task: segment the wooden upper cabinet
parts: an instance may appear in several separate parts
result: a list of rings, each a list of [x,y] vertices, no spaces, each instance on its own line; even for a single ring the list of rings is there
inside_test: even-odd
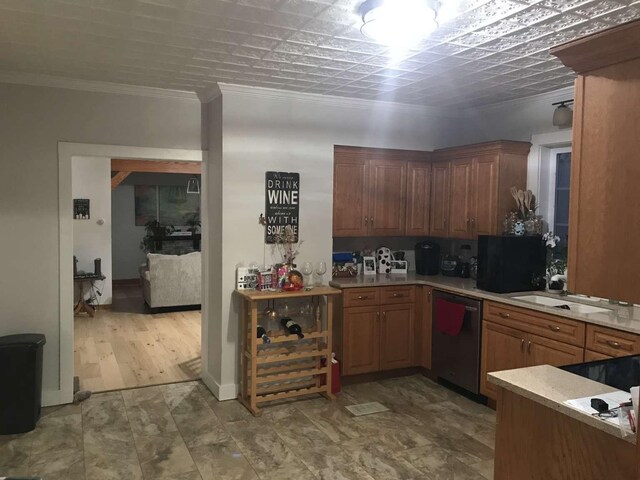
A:
[[[498,212],[498,200],[499,162],[498,155],[486,155],[474,158],[473,173],[473,182],[474,189],[472,203],[471,229],[473,236],[482,235],[495,235],[501,233],[499,227],[501,227],[497,212]]]
[[[450,185],[450,162],[437,162],[432,165],[432,172],[430,222],[430,235],[438,237],[447,237],[449,234],[448,221],[449,223],[449,211],[450,201],[449,197]]]
[[[473,173],[473,162],[471,158],[460,160],[455,160],[451,162],[450,201],[449,228],[449,236],[456,238],[470,238],[472,234],[471,230],[473,187],[472,181]]]
[[[334,237],[395,236],[412,235],[428,235],[430,174],[429,152],[341,146],[334,146],[333,228]],[[411,197],[407,198],[408,189]],[[410,226],[408,233],[406,225]]]
[[[551,50],[564,64],[578,73],[575,90],[571,175],[569,227],[568,274],[569,289],[574,292],[636,303],[640,303],[640,251],[637,247],[640,229],[636,207],[640,174],[638,125],[640,120],[640,19],[562,45]]]
[[[407,169],[406,210],[405,231],[407,236],[428,236],[430,233],[430,210],[431,168],[431,164],[424,162],[408,162]]]
[[[496,235],[502,233],[502,222],[506,214],[516,207],[510,192],[510,187],[526,190],[527,158],[531,144],[527,142],[503,141],[487,142],[487,143],[442,149],[435,152],[435,159],[444,164],[450,164],[450,176],[449,221],[448,232],[433,229],[434,223],[432,219],[432,236],[447,236],[465,239],[475,238],[479,235]],[[437,187],[436,170],[438,163],[433,165],[433,192]],[[435,209],[432,205],[432,217]],[[432,194],[432,202],[436,201]]]
[[[405,225],[407,161],[398,160],[375,159],[370,161],[370,182],[369,217],[368,221],[369,227],[369,234],[375,236],[397,236],[404,235]]]
[[[364,236],[368,233],[369,169],[367,161],[350,150],[336,146],[334,164],[333,189],[333,235],[341,237]]]

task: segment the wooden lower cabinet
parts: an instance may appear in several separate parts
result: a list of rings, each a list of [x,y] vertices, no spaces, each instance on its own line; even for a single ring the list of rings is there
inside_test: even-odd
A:
[[[590,362],[602,360],[608,360],[614,358],[614,357],[586,349],[584,355],[584,361],[586,362]]]
[[[480,390],[482,394],[495,400],[497,396],[497,387],[488,381],[487,376],[490,372],[513,369],[545,364],[555,366],[561,366],[583,362],[584,356],[584,348],[564,343],[520,330],[491,322],[483,321],[481,365],[481,381]]]
[[[343,362],[342,369],[343,375],[353,375],[378,371],[380,367],[379,340],[380,336],[379,329],[379,318],[380,314],[378,306],[370,306],[366,307],[355,307],[345,308],[343,312]]]
[[[584,357],[584,349],[582,348],[530,334],[527,337],[527,353],[528,357],[527,366],[543,365],[560,366],[568,365],[582,362]]]
[[[414,308],[414,304],[406,304],[402,305],[386,305],[380,307],[381,315],[380,338],[380,370],[389,370],[408,367],[413,364],[413,351],[412,344],[413,340]]]
[[[495,399],[497,395],[497,387],[488,381],[487,374],[490,372],[520,368],[527,366],[525,354],[525,334],[519,330],[484,321],[483,326],[481,354],[482,358],[481,365],[481,373],[480,392],[486,396]]]

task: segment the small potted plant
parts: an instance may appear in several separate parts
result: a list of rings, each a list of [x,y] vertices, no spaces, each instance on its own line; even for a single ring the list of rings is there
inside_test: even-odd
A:
[[[193,240],[193,246],[194,250],[200,250],[200,240],[197,236],[198,232],[201,227],[201,222],[200,218],[199,213],[195,213],[189,214],[185,217],[185,223],[188,228],[186,229],[191,232]]]
[[[157,220],[151,220],[145,224],[145,231],[146,233],[141,242],[140,248],[147,253],[156,253],[162,250],[162,243],[165,238],[176,230],[172,225],[163,225]]]

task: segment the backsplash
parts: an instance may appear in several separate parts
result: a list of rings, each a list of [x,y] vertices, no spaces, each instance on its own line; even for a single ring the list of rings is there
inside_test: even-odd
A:
[[[382,246],[388,247],[392,252],[401,251],[405,251],[405,258],[409,263],[409,271],[415,271],[415,245],[420,241],[428,240],[439,244],[443,255],[451,253],[460,255],[460,245],[467,244],[471,246],[471,256],[477,256],[477,240],[466,240],[445,238],[425,237],[342,237],[333,239],[333,252],[359,252],[365,249],[374,250]]]

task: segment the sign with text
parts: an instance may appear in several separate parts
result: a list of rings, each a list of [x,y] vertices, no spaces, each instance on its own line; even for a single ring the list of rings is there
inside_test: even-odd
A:
[[[265,229],[265,242],[268,244],[275,244],[278,236],[284,234],[285,227],[290,226],[294,237],[291,242],[297,242],[299,235],[299,173],[281,172],[266,172],[266,180],[265,185],[266,191],[265,202],[266,200],[265,213],[266,222]]]

